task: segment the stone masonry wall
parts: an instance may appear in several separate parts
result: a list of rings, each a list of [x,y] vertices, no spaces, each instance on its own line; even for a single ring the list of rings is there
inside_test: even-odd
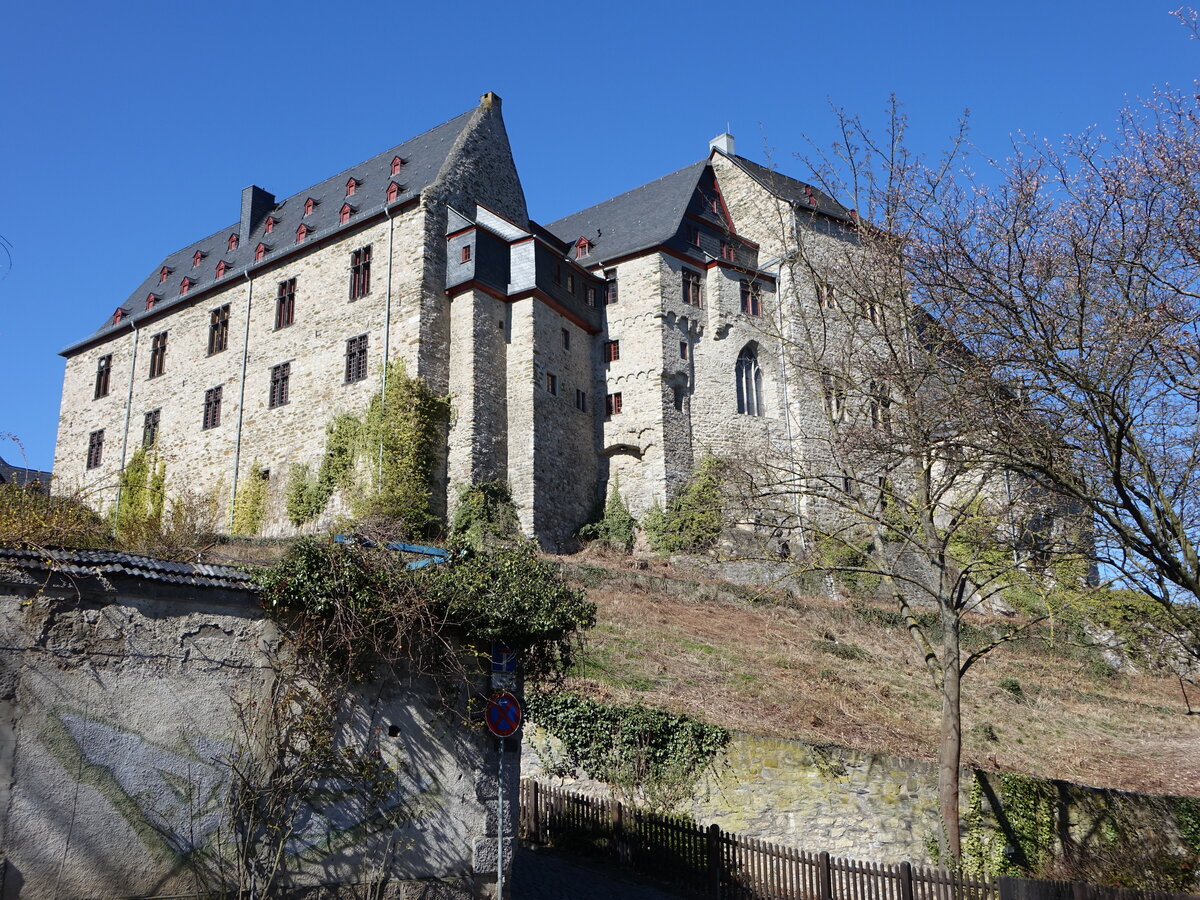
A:
[[[197,889],[197,875],[228,835],[229,760],[246,742],[282,654],[277,633],[250,595],[233,589],[185,588],[110,575],[113,583],[34,579],[4,574],[0,587],[0,723],[0,897],[163,896]],[[491,897],[496,861],[496,757],[492,742],[446,713],[436,684],[393,680],[364,686],[337,739],[375,753],[398,774],[398,787],[375,806],[346,793],[308,801],[289,846],[285,882],[298,886],[352,884],[388,876],[400,882],[438,878],[445,897]],[[506,778],[507,810],[514,810],[516,778]]]

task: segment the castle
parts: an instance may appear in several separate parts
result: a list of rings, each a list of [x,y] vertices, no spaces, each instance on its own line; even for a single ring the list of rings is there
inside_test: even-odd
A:
[[[227,518],[236,492],[250,477],[267,477],[270,487],[263,535],[292,534],[282,498],[291,467],[320,461],[333,415],[363,410],[379,389],[386,365],[400,361],[438,393],[451,395],[454,412],[433,498],[439,513],[454,503],[454,485],[504,478],[510,484],[523,528],[549,550],[564,544],[617,479],[635,512],[672,495],[703,455],[770,445],[794,456],[806,432],[827,419],[830,388],[789,377],[779,342],[785,304],[823,303],[820,280],[797,278],[783,264],[791,231],[802,226],[823,240],[844,241],[853,214],[811,187],[736,155],[730,134],[714,139],[704,160],[544,227],[530,219],[502,119],[500,98],[488,92],[476,108],[281,201],[256,185],[243,190],[239,221],[166,257],[94,333],[62,350],[67,360],[54,470],[58,491],[86,488],[104,505],[115,501],[118,475],[138,447],[153,445],[167,464],[167,484],[213,491]]]

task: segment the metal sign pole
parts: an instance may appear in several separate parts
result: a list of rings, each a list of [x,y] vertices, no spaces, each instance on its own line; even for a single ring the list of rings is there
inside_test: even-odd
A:
[[[503,780],[504,764],[504,750],[505,738],[501,737],[499,741],[498,759],[498,819],[497,823],[498,841],[497,847],[498,851],[497,858],[497,900],[503,900],[504,893],[503,886],[504,814],[504,784]]]

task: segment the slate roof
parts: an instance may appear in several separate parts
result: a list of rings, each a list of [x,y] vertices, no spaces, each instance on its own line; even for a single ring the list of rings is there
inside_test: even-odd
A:
[[[23,486],[37,483],[48,489],[52,472],[37,470],[21,466],[14,466],[0,457],[0,484],[7,483]]]
[[[806,183],[790,177],[740,156],[728,157],[739,165],[749,175],[778,197],[805,209],[813,210],[843,221],[851,221],[850,211],[841,204],[816,188]]]
[[[263,265],[295,245],[297,227],[304,222],[312,229],[306,241],[319,240],[342,228],[352,228],[365,214],[377,212],[387,206],[386,191],[391,181],[396,180],[401,190],[393,206],[415,197],[435,181],[454,144],[478,108],[474,108],[449,121],[278,202],[270,213],[277,221],[271,234],[265,234],[265,219],[232,251],[227,250],[229,234],[240,233],[240,220],[173,253],[157,264],[122,306],[122,321],[114,323],[112,310],[93,334],[64,348],[59,354],[67,356],[97,339],[129,328],[132,322],[159,315],[164,310],[191,302],[194,293],[216,283],[216,267],[221,260],[228,266],[222,282],[234,281],[251,266]],[[343,226],[338,222],[344,202],[353,207],[350,222]],[[255,247],[262,241],[268,248],[263,262],[254,262]],[[346,183],[351,176],[359,182],[355,195],[346,197]],[[391,176],[391,162],[398,155],[404,162],[398,175]],[[186,277],[193,279],[188,295],[180,295],[181,280]],[[304,202],[310,197],[316,202],[312,215],[304,216]],[[145,308],[148,295],[158,296],[152,311]],[[204,255],[199,266],[193,267],[193,257],[198,250]],[[171,270],[165,282],[158,281],[163,266]]]
[[[579,261],[585,265],[594,264],[646,249],[663,243],[675,235],[708,160],[703,160],[586,209],[548,224],[546,228],[563,241],[572,244],[581,236],[592,242],[592,253]]]
[[[174,562],[109,550],[82,550],[47,548],[34,550],[0,545],[0,566],[42,572],[56,572],[75,576],[92,577],[116,575],[132,576],[145,580],[197,587],[214,587],[245,590],[256,590],[249,574],[237,568],[212,564]]]

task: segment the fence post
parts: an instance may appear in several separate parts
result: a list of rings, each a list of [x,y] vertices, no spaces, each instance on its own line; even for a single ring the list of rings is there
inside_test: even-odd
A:
[[[612,844],[613,854],[618,863],[624,864],[626,855],[625,850],[623,819],[623,806],[621,802],[615,799],[611,801],[611,824],[613,839]]]
[[[818,869],[820,900],[833,900],[832,879],[830,855],[827,851],[821,851],[818,860]]]
[[[913,875],[911,863],[907,861],[900,862],[900,900],[913,900],[914,892]]]
[[[714,823],[707,828],[707,855],[709,890],[709,896],[716,900],[720,900],[721,894],[722,866],[722,858],[721,835],[719,826]]]
[[[539,784],[535,779],[527,782],[529,786],[528,821],[528,838],[531,842],[542,843],[539,803]]]

